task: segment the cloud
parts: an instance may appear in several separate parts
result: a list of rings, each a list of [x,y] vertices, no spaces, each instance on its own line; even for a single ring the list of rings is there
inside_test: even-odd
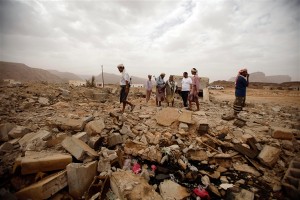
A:
[[[0,21],[1,49],[0,60],[21,62],[34,67],[49,68],[83,74],[99,74],[101,64],[108,73],[117,73],[116,65],[123,62],[130,73],[134,75],[146,77],[149,73],[158,75],[162,71],[168,74],[180,74],[184,71],[189,71],[191,67],[196,67],[202,75],[209,76],[212,80],[227,79],[235,75],[237,70],[241,67],[247,67],[250,72],[263,71],[268,75],[285,74],[290,75],[295,80],[300,80],[300,52],[299,1],[295,0],[286,1],[282,0],[249,1],[241,0],[222,0],[202,1],[194,0],[174,1],[170,0],[164,1],[114,1],[11,1],[5,0],[0,2]]]

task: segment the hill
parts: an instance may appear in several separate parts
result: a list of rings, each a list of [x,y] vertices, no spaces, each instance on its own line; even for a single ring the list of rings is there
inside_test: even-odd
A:
[[[291,77],[287,75],[283,75],[267,76],[262,72],[253,72],[255,73],[250,73],[250,77],[249,78],[250,82],[254,82],[271,83],[278,83],[289,82],[291,81]],[[233,77],[228,80],[230,81],[235,81],[235,78],[237,77]]]
[[[13,79],[17,81],[25,82],[30,81],[45,81],[53,83],[64,82],[61,78],[51,73],[46,70],[36,68],[32,68],[24,64],[20,63],[16,63],[0,61],[0,79]]]
[[[67,81],[72,80],[84,80],[77,75],[69,72],[62,72],[55,70],[46,70],[53,74],[59,77],[67,82]]]

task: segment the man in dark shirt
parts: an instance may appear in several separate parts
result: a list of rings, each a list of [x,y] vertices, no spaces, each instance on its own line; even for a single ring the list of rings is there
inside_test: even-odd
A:
[[[246,94],[246,88],[248,87],[249,81],[249,75],[247,71],[247,69],[241,69],[238,74],[236,78],[235,85],[235,97],[236,95],[235,101],[233,106],[234,112],[234,117],[237,117],[238,113],[243,110],[241,109],[245,106]]]

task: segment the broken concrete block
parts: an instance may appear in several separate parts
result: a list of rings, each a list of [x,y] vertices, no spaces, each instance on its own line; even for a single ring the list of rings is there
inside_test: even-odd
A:
[[[72,136],[73,137],[74,137],[86,143],[88,142],[89,138],[86,132],[79,132]]]
[[[246,164],[238,164],[234,163],[233,166],[235,170],[245,172],[250,173],[256,176],[260,176],[261,175],[257,170],[250,166]]]
[[[23,126],[18,126],[14,128],[7,134],[11,137],[14,138],[18,138],[22,137],[26,134],[32,131],[28,128]]]
[[[72,137],[67,137],[63,140],[62,145],[62,146],[78,160],[84,161],[83,160],[88,156],[94,158],[98,156],[97,152],[93,149],[88,146],[87,144],[80,140],[76,138]]]
[[[97,162],[93,160],[93,162],[83,164],[81,163],[71,163],[66,167],[68,180],[69,194],[71,195],[75,198],[77,199],[81,199],[85,192],[89,187],[93,180],[96,175]]]
[[[89,138],[88,144],[91,148],[96,150],[99,149],[100,145],[101,147],[101,136],[93,136]]]
[[[294,130],[292,129],[283,128],[279,127],[273,127],[270,129],[272,137],[276,139],[288,140],[292,140],[294,136],[293,133]]]
[[[27,151],[29,152],[25,152],[25,157],[21,157],[21,172],[23,175],[26,174],[30,174],[40,172],[44,172],[57,170],[64,169],[68,164],[72,162],[72,158],[71,155],[67,154],[56,153],[50,152],[41,152]]]
[[[181,200],[183,200],[190,196],[190,194],[185,187],[182,186],[170,180],[166,180],[159,185],[160,193],[163,198],[164,199]]]
[[[136,136],[131,130],[129,125],[126,125],[124,124],[121,129],[120,132],[121,134],[126,135],[127,135],[132,138],[135,138]]]
[[[180,113],[180,115],[178,119],[178,121],[184,123],[189,124],[193,124],[192,117],[193,112],[189,111],[182,111],[182,113]]]
[[[123,143],[123,139],[121,135],[118,133],[113,133],[109,136],[108,141],[108,146],[111,147],[112,147],[118,144],[122,144]]]
[[[273,167],[276,163],[279,158],[279,157],[281,150],[277,148],[267,145],[265,145],[263,149],[258,156],[258,158],[260,161],[260,162],[269,167]]]
[[[15,193],[18,199],[23,200],[33,199],[34,200],[43,199],[47,199],[49,198],[62,189],[67,186],[67,174],[66,170],[63,170],[63,171],[53,174],[47,177],[46,177],[40,181],[29,186]]]
[[[11,143],[7,142],[3,143],[0,147],[0,152],[11,152],[14,148],[14,147]]]
[[[184,123],[181,122],[179,125],[179,129],[181,129],[185,131],[188,131],[189,127],[188,128],[188,124]]]
[[[107,171],[111,170],[111,164],[109,159],[101,158],[100,159],[98,163],[97,171],[100,172],[109,172]]]
[[[177,109],[173,108],[170,108],[168,107],[163,109],[157,113],[155,119],[156,119],[158,124],[165,126],[170,126],[173,122],[177,121],[180,115],[180,114]]]
[[[105,127],[104,119],[101,118],[101,119],[89,122],[85,127],[85,131],[91,136],[101,134],[101,133]]]
[[[38,101],[41,105],[45,106],[49,105],[49,99],[44,97],[39,97]]]
[[[35,133],[36,132],[32,132],[25,135],[18,141],[21,147],[25,148],[26,145],[30,143],[34,140],[38,139],[42,140],[46,140],[50,138],[52,134],[48,131],[44,130],[39,130],[39,131]]]
[[[124,200],[126,199],[131,200],[141,200],[139,199],[148,200],[163,200],[163,198],[156,192],[152,186],[148,184],[146,180],[143,177],[136,175],[129,171],[125,171],[121,172],[113,172],[110,179],[110,184],[112,191],[116,194],[119,199]]]
[[[192,149],[188,151],[187,156],[190,160],[200,161],[207,160],[208,158],[207,153],[205,151],[201,150],[194,150]]]
[[[9,140],[8,134],[12,129],[16,127],[16,125],[12,123],[3,123],[5,124],[1,124],[0,127],[0,142],[5,142]]]
[[[74,119],[61,117],[57,117],[52,120],[52,125],[63,130],[70,130],[77,131],[81,131],[83,130],[86,123],[87,122],[83,119]]]
[[[143,158],[144,159],[151,161],[160,162],[162,158],[162,154],[160,150],[154,146],[149,146],[142,144],[144,143],[138,143],[133,141],[129,141],[125,143],[124,151],[125,153],[131,155],[135,156],[139,156]]]
[[[254,194],[254,193],[244,189],[238,188],[239,189],[235,188],[229,188],[228,190],[229,192],[227,194],[227,198],[225,199],[236,200],[242,200],[240,199],[247,200],[254,200],[255,195]]]

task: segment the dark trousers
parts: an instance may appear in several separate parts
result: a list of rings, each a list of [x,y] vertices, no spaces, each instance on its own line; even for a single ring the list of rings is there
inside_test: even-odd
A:
[[[181,91],[181,96],[183,101],[184,107],[188,107],[188,99],[189,91]]]

